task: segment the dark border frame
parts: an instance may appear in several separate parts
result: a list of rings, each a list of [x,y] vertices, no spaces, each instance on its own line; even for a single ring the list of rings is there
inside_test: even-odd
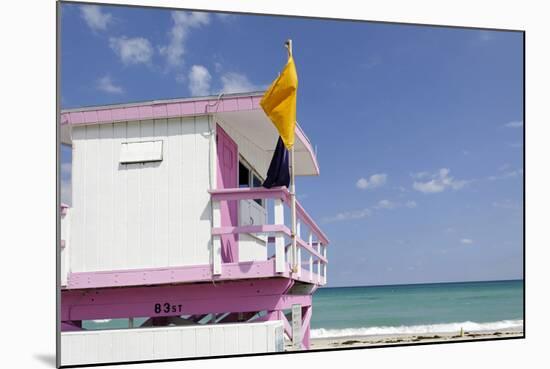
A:
[[[419,23],[382,21],[378,20],[337,18],[296,15],[286,15],[267,13],[220,11],[208,9],[184,8],[128,4],[113,4],[97,2],[84,2],[68,0],[56,0],[56,7],[56,148],[56,244],[56,338],[56,368],[65,368],[100,367],[98,366],[170,362],[230,358],[296,354],[370,349],[449,344],[459,344],[471,342],[481,342],[526,339],[526,333],[526,253],[526,212],[525,207],[526,193],[525,189],[526,179],[526,138],[525,134],[526,128],[526,68],[525,64],[526,56],[526,31],[517,29],[507,29]],[[95,5],[116,7],[195,11],[241,15],[246,15],[309,19],[353,22],[434,27],[439,28],[469,29],[508,32],[519,32],[523,34],[523,144],[522,152],[523,156],[523,292],[523,336],[458,340],[452,341],[401,343],[385,345],[374,345],[359,347],[344,347],[268,353],[261,353],[208,356],[168,359],[163,359],[71,365],[61,366],[61,327],[60,314],[61,310],[60,247],[60,216],[59,211],[61,203],[60,191],[61,145],[60,129],[61,99],[61,8],[63,4]]]

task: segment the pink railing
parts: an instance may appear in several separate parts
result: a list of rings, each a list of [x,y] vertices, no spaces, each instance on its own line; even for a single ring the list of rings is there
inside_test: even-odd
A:
[[[275,258],[275,273],[285,273],[290,265],[294,264],[292,260],[292,253],[288,253],[290,245],[291,227],[289,218],[285,222],[284,206],[290,207],[290,194],[286,187],[278,187],[273,189],[259,188],[241,188],[214,190],[210,191],[213,207],[213,223],[212,236],[213,258],[213,275],[221,275],[222,268],[221,247],[221,236],[229,234],[242,234],[259,233],[268,235],[268,243],[275,245],[275,253],[268,258]],[[308,269],[310,281],[320,284],[325,284],[327,267],[326,247],[330,241],[297,200],[296,205],[297,227],[296,273],[299,278],[304,266]],[[221,226],[221,202],[236,201],[238,205],[241,200],[251,200],[254,199],[270,199],[274,200],[272,224],[239,226],[239,224],[228,226]],[[304,226],[308,231],[307,241],[300,237]],[[306,254],[306,261],[302,260],[302,249]],[[314,265],[317,270],[314,274]]]

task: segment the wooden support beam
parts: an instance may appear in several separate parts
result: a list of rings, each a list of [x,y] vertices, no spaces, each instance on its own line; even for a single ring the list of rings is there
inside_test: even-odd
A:
[[[279,321],[280,319],[283,323],[284,332],[286,333],[288,338],[291,340],[292,340],[292,329],[288,319],[287,318],[283,311],[278,311],[279,315]]]
[[[302,307],[302,344],[304,349],[310,349],[310,329],[312,313],[312,306],[304,306],[306,307]]]

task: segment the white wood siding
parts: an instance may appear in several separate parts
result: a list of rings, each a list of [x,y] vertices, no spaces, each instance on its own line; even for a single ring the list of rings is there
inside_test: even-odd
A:
[[[211,223],[209,187],[210,170],[209,159],[209,116],[126,122],[76,127],[72,128],[73,152],[73,199],[71,235],[71,272],[77,272],[208,264],[211,257],[209,248]],[[125,142],[163,140],[162,161],[141,163],[120,164],[121,145]]]
[[[119,330],[65,332],[61,333],[61,365],[93,364],[115,362],[197,357],[254,353],[277,352],[283,351],[283,327],[281,321],[270,321],[266,322],[176,327],[142,328]]]

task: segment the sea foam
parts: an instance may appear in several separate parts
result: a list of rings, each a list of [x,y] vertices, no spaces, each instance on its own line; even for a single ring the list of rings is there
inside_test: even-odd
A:
[[[311,329],[311,338],[321,338],[335,337],[358,336],[383,335],[406,334],[419,334],[442,333],[450,333],[459,332],[462,328],[465,332],[486,331],[520,328],[523,328],[523,320],[505,320],[496,322],[478,323],[469,321],[461,322],[423,325],[401,326],[386,326],[336,329],[327,329],[323,328],[315,329]]]

